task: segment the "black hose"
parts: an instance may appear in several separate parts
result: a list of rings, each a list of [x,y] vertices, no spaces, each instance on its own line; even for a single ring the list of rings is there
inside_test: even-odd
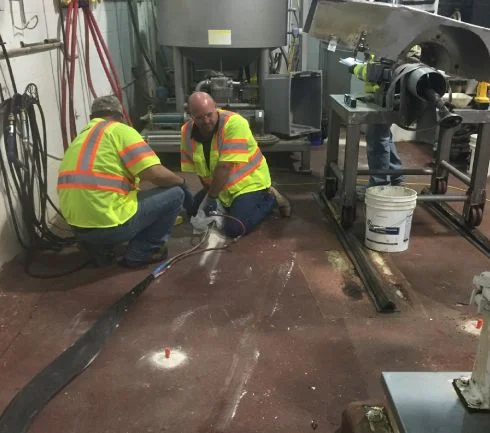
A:
[[[38,374],[21,390],[17,394],[8,405],[0,417],[0,433],[23,433],[27,432],[34,418],[49,401],[63,388],[86,369],[96,358],[111,335],[117,327],[128,308],[149,286],[154,280],[154,276],[150,274],[110,307],[82,337],[60,355],[50,364]]]
[[[289,71],[289,66],[287,54],[286,53],[284,47],[280,47],[280,51],[285,61],[287,71],[288,69]]]
[[[10,60],[7,51],[5,47],[5,44],[1,35],[0,33],[0,45],[2,49],[3,54],[6,61],[8,70],[10,77],[14,94],[18,93],[17,92],[17,89],[15,80],[11,66]]]
[[[39,275],[30,271],[30,266],[38,253],[45,250],[60,251],[66,246],[75,244],[75,237],[62,237],[53,232],[48,221],[48,206],[52,207],[60,216],[61,214],[48,193],[48,161],[46,124],[43,110],[39,101],[37,87],[33,84],[29,84],[23,95],[15,94],[5,102],[8,108],[4,114],[4,123],[9,132],[5,134],[5,156],[0,148],[0,169],[5,187],[5,192],[7,205],[14,230],[20,244],[26,252],[25,270],[28,275],[40,278],[51,278],[64,276],[74,272],[87,264],[78,265],[75,269],[53,275]],[[41,120],[39,125],[37,112]]]

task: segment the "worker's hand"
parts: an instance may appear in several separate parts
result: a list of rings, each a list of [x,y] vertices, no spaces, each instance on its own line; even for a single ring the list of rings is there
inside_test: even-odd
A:
[[[204,205],[203,208],[204,211],[206,216],[210,216],[212,212],[216,212],[217,210],[218,203],[216,198],[213,198],[208,196]]]
[[[184,180],[184,184],[180,185],[184,193],[184,199],[183,206],[187,213],[189,214],[192,212],[193,208],[194,199],[193,195],[189,189]]]

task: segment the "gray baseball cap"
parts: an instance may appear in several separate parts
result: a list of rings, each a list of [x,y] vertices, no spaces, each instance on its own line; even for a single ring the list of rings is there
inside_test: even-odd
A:
[[[103,112],[112,112],[117,113],[123,116],[123,112],[121,103],[119,101],[116,97],[111,95],[104,96],[98,97],[93,101],[91,109],[91,114]]]

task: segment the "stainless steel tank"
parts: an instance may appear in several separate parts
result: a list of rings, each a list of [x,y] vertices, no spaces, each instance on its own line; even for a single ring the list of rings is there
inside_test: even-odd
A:
[[[158,9],[159,19],[159,41],[161,45],[175,47],[179,47],[184,55],[194,61],[197,67],[225,69],[239,67],[247,64],[256,59],[263,48],[273,48],[287,45],[287,28],[288,0],[160,0]]]

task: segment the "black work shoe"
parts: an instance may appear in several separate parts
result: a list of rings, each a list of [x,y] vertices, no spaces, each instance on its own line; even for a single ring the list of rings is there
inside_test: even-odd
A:
[[[115,251],[113,247],[104,246],[100,246],[84,243],[80,243],[80,248],[86,252],[89,256],[89,263],[93,266],[99,268],[108,267],[114,264],[116,259],[116,255]]]
[[[168,258],[168,248],[165,243],[161,248],[153,253],[148,260],[142,261],[137,261],[129,260],[125,257],[118,261],[118,265],[125,268],[135,268],[144,267],[148,265],[157,263],[162,262]]]

